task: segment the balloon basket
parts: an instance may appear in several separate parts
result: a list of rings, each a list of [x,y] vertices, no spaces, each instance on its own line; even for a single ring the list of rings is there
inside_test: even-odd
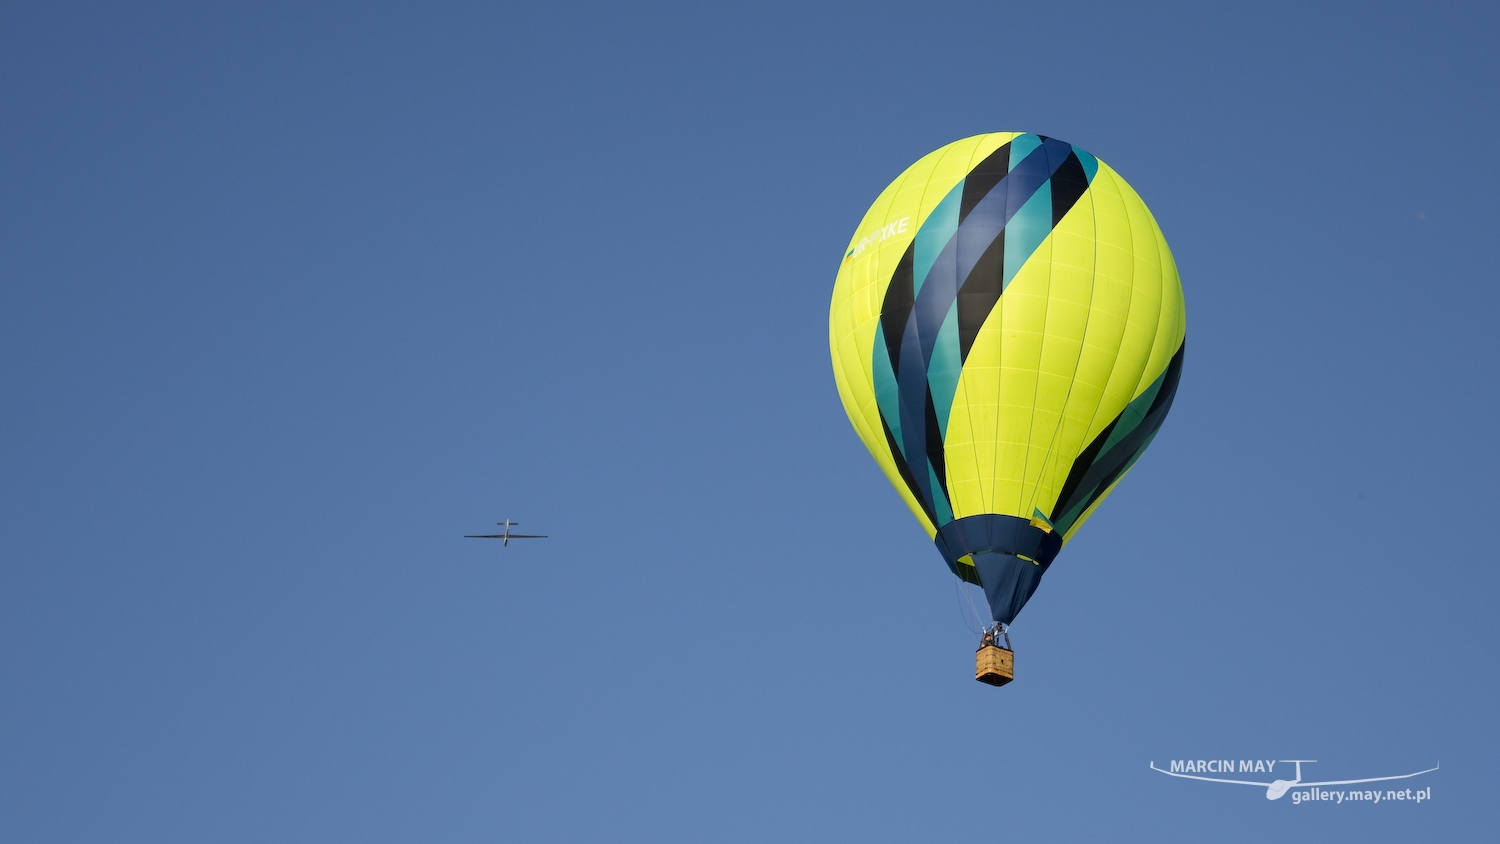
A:
[[[995,686],[1002,686],[1014,680],[1013,651],[994,645],[984,645],[976,652],[976,681]]]

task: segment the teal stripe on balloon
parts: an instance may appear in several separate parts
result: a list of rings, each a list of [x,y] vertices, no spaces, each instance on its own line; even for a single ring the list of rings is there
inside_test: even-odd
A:
[[[933,350],[928,372],[928,380],[937,420],[942,436],[946,439],[947,425],[963,364],[959,343],[957,309],[956,304],[948,313],[941,327]]]
[[[1005,253],[1001,290],[1005,289],[1050,232],[1052,228],[1052,194],[1050,179],[1030,197],[1010,220],[1004,229]]]
[[[1119,420],[1114,426],[1109,437],[1100,451],[1101,455],[1106,453],[1132,432],[1143,422],[1164,382],[1166,371],[1159,377],[1138,397],[1130,402],[1120,415]]]
[[[930,486],[932,493],[934,509],[938,518],[938,527],[953,521],[953,515],[942,486],[929,462],[927,462]]]
[[[913,270],[913,295],[919,292],[934,263],[958,228],[964,181],[960,180],[928,216],[915,236]]]
[[[1069,530],[1086,509],[1097,499],[1097,495],[1090,495],[1079,501],[1062,517],[1054,521],[1054,529],[1064,533]],[[1111,484],[1128,473],[1150,445],[1159,431],[1159,428],[1148,435],[1110,482]]]
[[[1012,170],[1033,151],[1043,143],[1041,138],[1034,134],[1027,133],[1016,137],[1010,141],[1010,169]]]
[[[1098,160],[1090,154],[1074,146],[1073,151],[1079,160],[1085,172],[1088,182],[1091,184],[1098,170]]]
[[[904,448],[900,424],[899,390],[888,352],[882,343],[877,343],[872,356],[873,380],[878,408],[891,432],[894,441],[904,454]]]

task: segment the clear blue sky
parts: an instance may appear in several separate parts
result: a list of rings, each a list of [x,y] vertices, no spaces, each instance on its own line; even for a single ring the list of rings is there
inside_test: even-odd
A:
[[[1492,838],[1497,796],[1496,443],[1497,14],[1493,5],[929,4],[95,4],[26,2],[0,11],[0,840],[21,842],[966,841],[1460,841]],[[840,255],[868,203],[913,159],[954,139],[1000,129],[1052,134],[1100,155],[1142,193],[1173,246],[1187,293],[1189,357],[1175,408],[1147,457],[1059,559],[1015,626],[1019,681],[999,691],[972,681],[974,637],[961,618],[953,578],[850,430],[832,385],[826,309]],[[1181,758],[1306,758],[1322,779],[1401,774],[1442,762],[1425,805],[1295,806],[1247,789],[1168,779],[1146,767]],[[552,538],[509,548],[459,538],[508,517]]]

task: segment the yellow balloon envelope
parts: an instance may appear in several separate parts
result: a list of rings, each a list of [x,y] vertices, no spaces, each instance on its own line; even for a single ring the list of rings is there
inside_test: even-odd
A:
[[[1155,219],[1136,193],[1108,164],[1063,141],[1027,133],[991,133],[954,142],[917,161],[881,193],[856,231],[839,269],[830,310],[830,349],[840,397],[856,431],[958,577],[985,589],[995,622],[1009,624],[1030,598],[1052,560],[1149,446],[1173,402],[1182,366],[1185,330],[1184,303],[1175,263]]]

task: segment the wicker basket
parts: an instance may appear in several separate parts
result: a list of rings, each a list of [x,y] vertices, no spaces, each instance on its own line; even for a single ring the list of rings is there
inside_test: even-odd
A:
[[[1014,680],[1014,656],[1011,650],[992,645],[985,645],[976,652],[976,680],[995,686],[1002,686]]]

